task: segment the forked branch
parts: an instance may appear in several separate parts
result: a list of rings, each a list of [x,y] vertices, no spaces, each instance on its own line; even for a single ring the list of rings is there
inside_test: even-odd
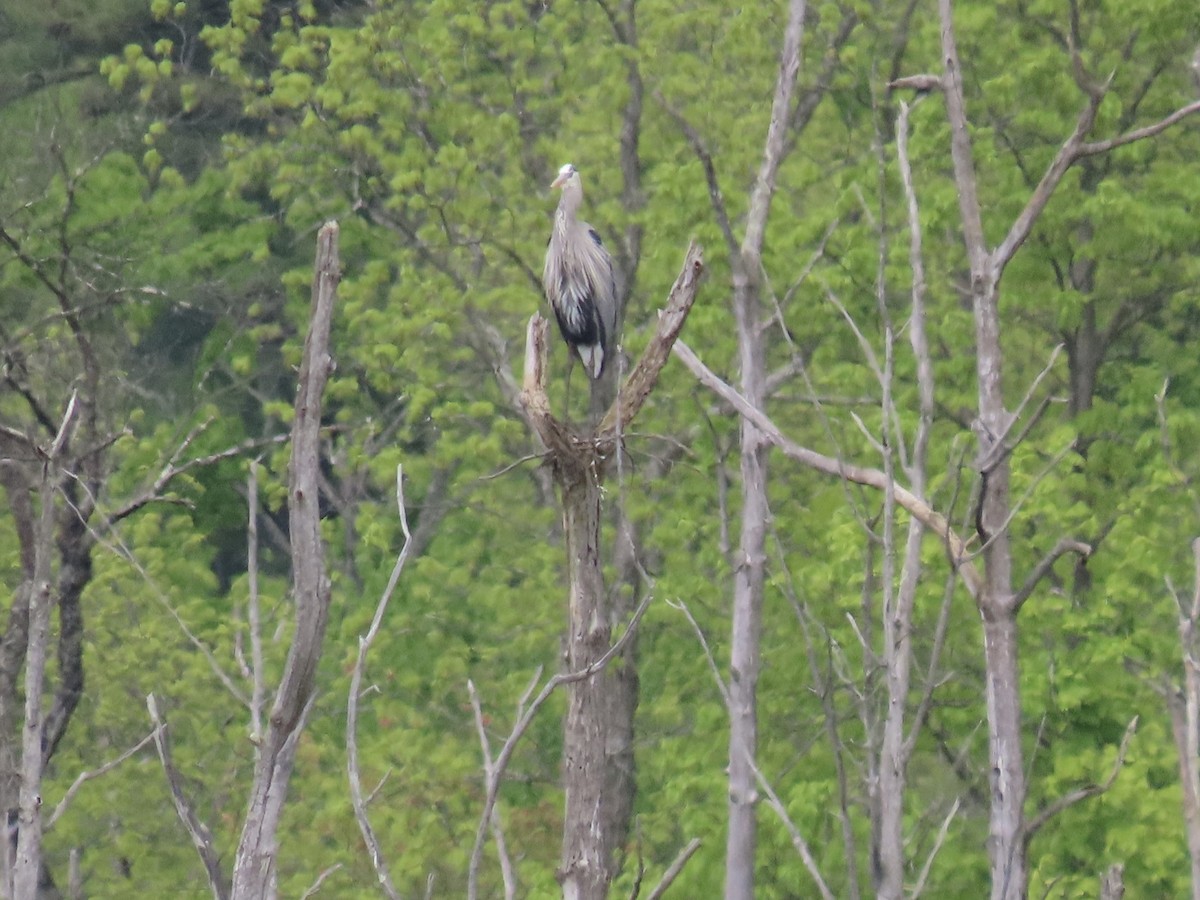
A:
[[[821,473],[882,490],[888,485],[886,475],[880,470],[855,465],[822,454],[802,446],[787,438],[766,414],[748,402],[741,394],[711,371],[683,341],[676,341],[674,352],[703,384],[732,406],[738,414],[748,419],[762,432],[766,439],[780,449],[786,456]],[[969,559],[966,543],[957,534],[942,515],[933,509],[923,500],[900,485],[894,485],[896,502],[943,540],[952,562],[962,574],[965,584],[974,597],[982,586],[980,573]]]

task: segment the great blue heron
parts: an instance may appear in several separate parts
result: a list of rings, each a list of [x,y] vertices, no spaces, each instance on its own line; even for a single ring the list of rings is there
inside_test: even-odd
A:
[[[551,187],[562,190],[546,255],[543,276],[545,293],[555,314],[563,339],[578,356],[590,379],[597,380],[604,370],[616,338],[618,294],[612,259],[595,230],[576,218],[583,195],[581,179],[575,167],[569,163],[562,166]]]

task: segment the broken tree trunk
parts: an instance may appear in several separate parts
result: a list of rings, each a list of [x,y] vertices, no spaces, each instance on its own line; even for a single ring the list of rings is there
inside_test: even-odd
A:
[[[658,330],[603,419],[592,433],[584,435],[552,416],[546,392],[548,321],[534,314],[528,326],[524,383],[521,399],[531,425],[547,449],[546,459],[561,496],[569,588],[566,666],[573,673],[600,663],[612,644],[612,618],[601,566],[601,487],[611,463],[619,454],[621,437],[649,395],[694,302],[703,266],[701,249],[693,241],[659,322]],[[590,676],[571,682],[564,736],[564,776],[565,804],[562,861],[558,876],[567,900],[601,900],[616,873],[617,846],[627,833],[634,784],[611,770],[619,763],[609,756],[610,736],[629,731],[632,722],[611,722],[614,711],[632,710],[632,705],[607,703],[614,675],[601,669]],[[614,796],[613,783],[628,784],[628,796]]]
[[[249,806],[236,856],[230,896],[236,900],[272,900],[277,893],[276,862],[279,849],[278,828],[294,763],[296,747],[306,721],[314,691],[316,668],[321,656],[330,600],[330,581],[325,568],[318,507],[319,435],[323,390],[333,363],[327,348],[340,273],[337,222],[327,222],[319,231],[308,333],[300,370],[293,425],[289,485],[289,519],[296,623],[293,638],[263,740],[259,745]]]

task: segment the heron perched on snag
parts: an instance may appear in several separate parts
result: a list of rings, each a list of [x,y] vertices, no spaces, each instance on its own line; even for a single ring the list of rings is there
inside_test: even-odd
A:
[[[618,293],[613,263],[598,234],[591,226],[576,217],[583,198],[581,178],[574,166],[569,163],[562,166],[551,187],[562,190],[546,255],[543,276],[544,290],[554,312],[564,341],[579,358],[591,381],[599,379],[614,352],[618,314]]]

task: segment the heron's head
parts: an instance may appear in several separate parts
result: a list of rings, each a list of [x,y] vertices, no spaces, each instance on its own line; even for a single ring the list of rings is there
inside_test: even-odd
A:
[[[566,163],[560,169],[556,178],[550,187],[553,189],[563,188],[573,182],[577,185],[580,183],[578,172],[572,164]]]

